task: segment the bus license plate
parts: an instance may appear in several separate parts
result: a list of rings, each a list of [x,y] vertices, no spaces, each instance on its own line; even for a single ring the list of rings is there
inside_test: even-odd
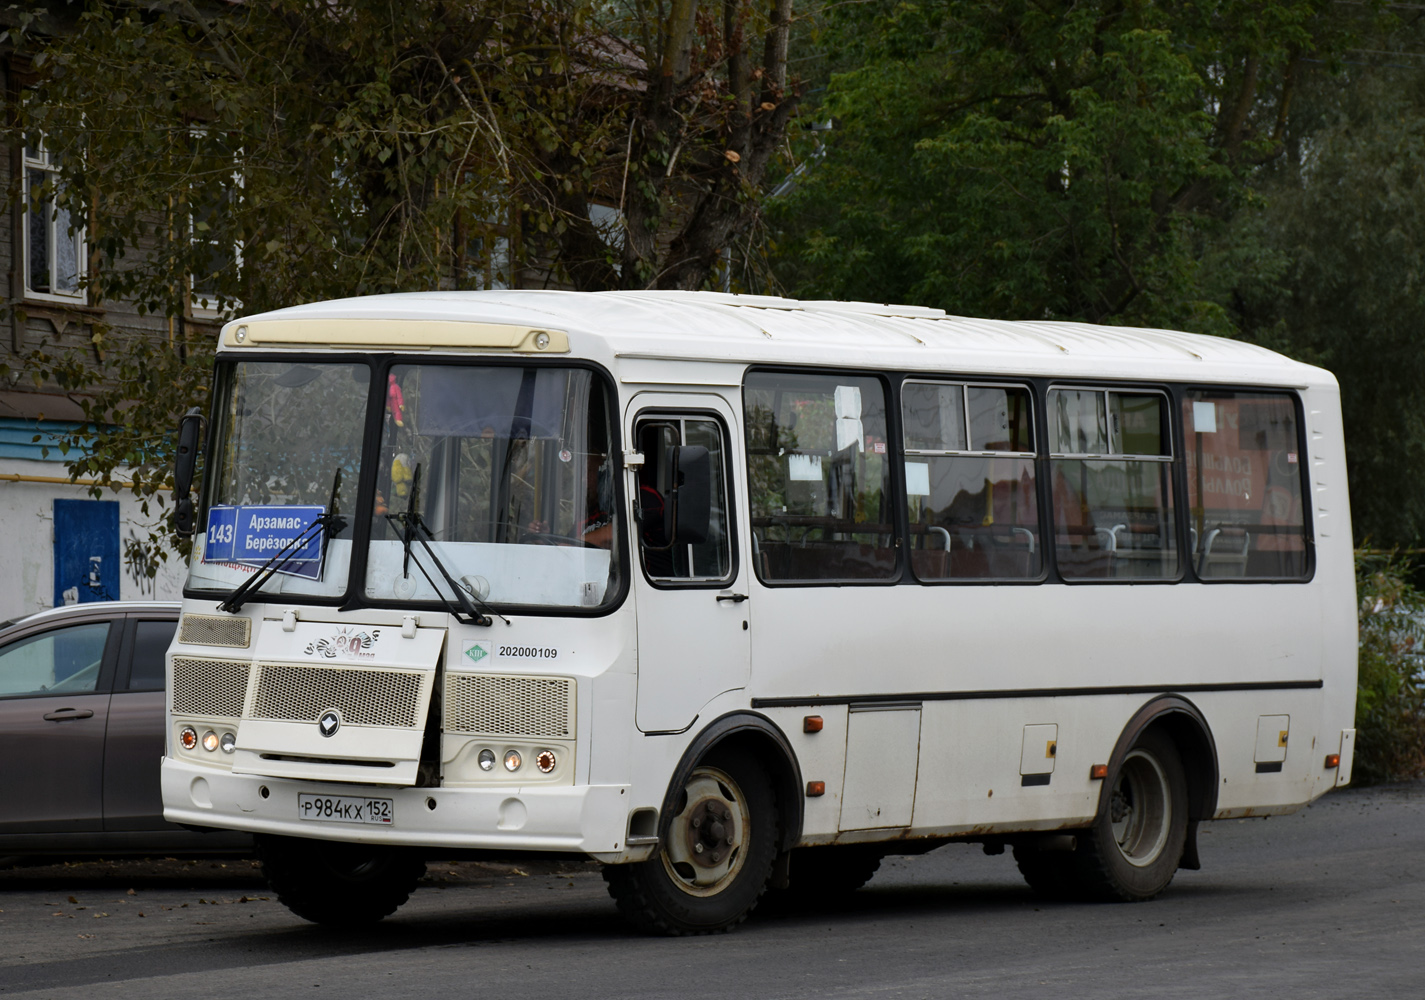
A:
[[[298,815],[301,820],[389,825],[393,824],[393,801],[388,799],[342,796],[329,796],[299,793],[298,800]]]

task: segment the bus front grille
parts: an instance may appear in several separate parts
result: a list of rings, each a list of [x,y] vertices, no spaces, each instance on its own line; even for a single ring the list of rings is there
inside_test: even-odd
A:
[[[260,670],[250,718],[280,721],[316,722],[323,712],[334,709],[340,712],[343,722],[349,725],[399,728],[415,728],[421,724],[422,686],[426,674],[418,672],[262,664]]]
[[[453,733],[514,737],[561,739],[574,737],[575,683],[569,679],[526,676],[483,675],[448,673],[445,680],[444,713],[444,730]]]
[[[236,718],[242,715],[251,664],[245,661],[174,657],[172,695],[174,713],[214,718]]]
[[[251,635],[251,619],[239,618],[192,615],[182,616],[179,632],[179,641],[188,644],[235,647],[244,648],[249,647]]]

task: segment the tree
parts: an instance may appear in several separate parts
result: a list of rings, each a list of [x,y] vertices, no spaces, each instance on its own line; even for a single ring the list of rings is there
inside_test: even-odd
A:
[[[782,228],[775,259],[785,285],[807,295],[911,301],[969,314],[1177,326],[1227,333],[1231,326],[1220,304],[1202,292],[1197,273],[1205,242],[1245,196],[1247,177],[1257,165],[1279,155],[1296,88],[1307,67],[1337,46],[1342,28],[1306,0],[1260,3],[1230,0],[1180,6],[1117,2],[988,4],[955,0],[917,5],[882,0],[832,16],[832,37],[855,39],[858,66],[832,77],[824,110],[836,122],[819,161],[776,215]]]
[[[167,481],[167,441],[177,415],[203,402],[213,338],[203,319],[311,300],[388,291],[480,287],[698,288],[708,281],[725,249],[756,222],[759,186],[797,106],[797,92],[787,73],[793,0],[566,0],[412,4],[393,0],[204,4],[181,0],[90,0],[76,17],[23,5],[9,7],[7,39],[30,57],[33,78],[5,133],[10,144],[41,138],[60,160],[56,200],[90,227],[89,305],[123,302],[176,321],[180,334],[168,345],[99,322],[94,339],[106,365],[42,348],[22,361],[37,383],[55,383],[81,400],[89,422],[67,438],[71,473],[109,482],[120,465],[136,471],[136,493],[148,499]]]
[[[1254,266],[1229,268],[1216,278],[1224,290],[1221,298],[1244,337],[1331,369],[1341,383],[1353,525],[1357,545],[1418,546],[1425,529],[1425,415],[1417,404],[1425,370],[1418,318],[1425,308],[1425,75],[1401,57],[1383,59],[1381,66],[1354,66],[1339,78],[1304,93],[1308,121],[1288,137],[1286,154],[1254,182],[1263,210],[1239,218],[1227,236],[1238,248],[1252,248]],[[1419,27],[1399,25],[1371,48],[1420,52]]]

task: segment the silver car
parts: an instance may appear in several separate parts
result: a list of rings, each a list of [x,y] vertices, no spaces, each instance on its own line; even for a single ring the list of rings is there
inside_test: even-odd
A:
[[[178,603],[106,602],[65,606],[0,624],[0,856],[33,855],[228,853],[248,851],[252,845],[247,835],[186,829],[163,821],[159,779],[165,727],[164,658],[178,621]]]

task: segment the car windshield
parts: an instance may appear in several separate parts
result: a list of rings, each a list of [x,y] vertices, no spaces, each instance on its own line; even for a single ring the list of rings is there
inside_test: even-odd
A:
[[[612,445],[608,401],[601,382],[588,370],[570,368],[434,364],[393,366],[388,374],[364,596],[373,603],[449,600],[451,587],[422,546],[407,544],[405,527],[418,519],[434,553],[455,583],[486,602],[504,606],[597,607],[614,595],[618,569]]]
[[[347,590],[352,543],[351,519],[361,470],[361,454],[371,375],[369,366],[359,363],[256,361],[220,366],[218,374],[211,465],[205,477],[205,518],[196,537],[187,585],[192,589],[228,593],[281,552],[276,573],[262,584],[262,593],[338,597]],[[349,523],[329,539],[314,521],[334,504]]]

